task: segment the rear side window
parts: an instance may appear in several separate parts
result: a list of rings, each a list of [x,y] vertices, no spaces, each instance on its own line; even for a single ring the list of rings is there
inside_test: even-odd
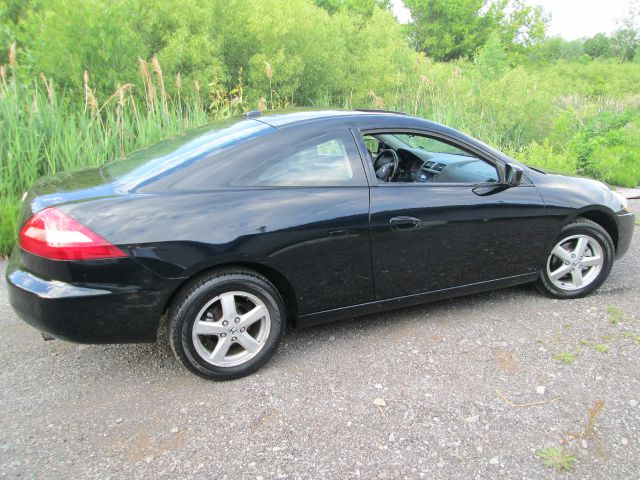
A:
[[[349,131],[324,135],[305,141],[300,142],[257,163],[248,171],[232,183],[237,186],[343,186],[366,185],[362,170],[362,165],[353,138]]]

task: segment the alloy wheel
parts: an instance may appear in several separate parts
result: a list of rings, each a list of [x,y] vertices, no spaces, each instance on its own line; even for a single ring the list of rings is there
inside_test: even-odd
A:
[[[243,364],[255,357],[266,344],[271,328],[271,320],[269,312],[264,302],[254,295],[244,291],[230,291],[217,296],[205,304],[198,313],[192,327],[192,339],[196,351],[203,360],[212,365],[219,367],[231,367]]]
[[[547,261],[546,269],[549,280],[558,290],[573,291],[585,288],[597,279],[604,265],[604,256],[603,249],[596,239],[588,235],[580,234],[567,237],[558,242],[552,251]]]

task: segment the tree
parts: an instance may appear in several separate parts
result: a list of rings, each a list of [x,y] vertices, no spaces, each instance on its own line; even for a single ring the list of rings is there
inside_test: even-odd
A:
[[[531,61],[546,62],[554,62],[561,60],[570,62],[580,60],[584,53],[582,40],[576,40],[568,41],[559,36],[552,37],[548,37],[534,46],[528,53],[528,56]]]
[[[547,26],[550,18],[541,6],[531,6],[526,4],[524,0],[501,0],[501,4],[498,8],[501,13],[501,18],[499,23],[500,34],[503,45],[507,46],[509,50],[522,52],[529,47],[541,41],[545,38]]]
[[[487,0],[405,0],[405,4],[412,14],[413,22],[409,25],[411,40],[416,48],[435,60],[450,60],[462,57],[471,57],[475,51],[485,43],[489,33],[495,29],[499,20],[495,6],[490,6],[487,11],[482,10],[487,6]]]
[[[470,58],[491,38],[494,33],[499,35],[502,45],[509,51],[522,50],[544,38],[548,18],[541,7],[531,7],[522,0],[405,0],[405,4],[411,12],[413,21],[410,25],[410,35],[414,46],[436,60],[451,60],[457,58]]]
[[[16,39],[23,52],[19,65],[35,74],[42,72],[48,77],[54,78],[57,85],[67,89],[82,92],[83,72],[88,69],[93,84],[99,92],[112,92],[119,85],[138,79],[136,60],[139,57],[147,58],[151,53],[141,37],[137,4],[124,0],[107,2],[96,0],[47,0],[33,3],[33,8],[23,13],[18,26]]]
[[[315,4],[333,14],[340,11],[347,11],[367,16],[371,16],[375,8],[389,8],[389,0],[315,0]]]
[[[609,57],[611,54],[611,40],[606,34],[602,33],[598,33],[592,37],[585,39],[583,46],[584,52],[592,58],[596,58]]]
[[[629,6],[625,17],[619,21],[619,25],[617,29],[614,33],[611,40],[613,52],[620,57],[621,63],[633,60],[640,45],[640,1],[634,0]]]
[[[509,65],[507,54],[501,43],[497,34],[493,34],[487,42],[478,52],[474,60],[482,76],[486,78],[493,78],[498,77],[508,69]]]
[[[12,43],[15,42],[18,34],[20,22],[31,9],[33,9],[33,4],[32,0],[0,0],[0,64],[4,64],[8,62],[8,51]]]

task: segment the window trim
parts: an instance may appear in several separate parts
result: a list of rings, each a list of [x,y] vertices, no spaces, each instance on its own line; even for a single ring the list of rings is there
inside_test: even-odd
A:
[[[428,187],[461,187],[496,186],[505,185],[505,180],[504,161],[495,157],[488,152],[481,150],[474,146],[464,141],[442,133],[428,130],[398,126],[399,127],[357,129],[360,140],[356,142],[362,158],[367,158],[366,162],[363,160],[367,174],[367,178],[371,187],[403,186]],[[497,170],[499,178],[499,182],[458,182],[454,183],[436,182],[414,183],[416,182],[378,183],[372,164],[368,159],[368,152],[366,154],[361,150],[366,147],[364,140],[364,136],[370,134],[379,134],[381,133],[401,133],[414,134],[424,136],[449,143],[454,147],[466,151],[475,155],[481,160],[493,165]]]
[[[349,131],[354,141],[358,155],[360,159],[360,164],[365,174],[365,179],[367,183],[367,187],[369,187],[375,182],[377,182],[377,178],[374,171],[373,178],[371,175],[372,166],[368,156],[368,152],[365,146],[366,157],[362,150],[361,141],[364,146],[364,140],[362,134],[360,130],[356,128],[348,128],[348,132]]]

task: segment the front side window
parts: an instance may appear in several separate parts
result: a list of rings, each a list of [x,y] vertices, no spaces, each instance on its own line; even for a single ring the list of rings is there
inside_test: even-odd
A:
[[[450,183],[463,184],[495,183],[499,182],[499,174],[494,164],[476,155],[446,141],[425,135],[397,132],[366,134],[364,138],[379,183]]]

